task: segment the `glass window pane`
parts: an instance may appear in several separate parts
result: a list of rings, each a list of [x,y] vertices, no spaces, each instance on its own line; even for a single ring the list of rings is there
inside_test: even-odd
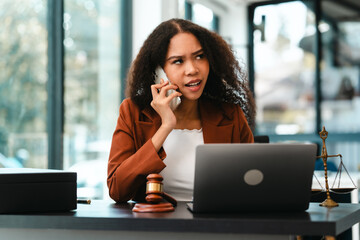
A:
[[[323,100],[321,105],[322,113],[322,121],[328,131],[335,132],[346,132],[351,133],[356,132],[360,132],[360,121],[354,119],[360,119],[360,71],[359,67],[360,63],[360,22],[346,22],[330,23],[326,22],[327,30],[323,34],[322,41],[323,45],[322,80],[321,84]]]
[[[210,9],[201,4],[195,3],[192,8],[192,22],[193,22],[206,28],[211,30],[215,30],[213,25],[214,17],[213,11]]]
[[[178,14],[179,18],[185,18],[185,0],[178,0]]]
[[[47,34],[46,23],[47,5],[45,0],[24,1],[20,0],[4,0],[0,2],[0,20],[1,24],[0,33],[0,133],[0,167],[20,167],[43,168],[47,168],[47,134],[46,130],[47,104],[47,91],[46,87],[47,81]]]
[[[64,88],[65,114],[64,155],[64,168],[78,172],[78,196],[96,199],[100,199],[108,195],[106,185],[107,163],[111,140],[118,114],[118,108],[120,104],[120,81],[119,77],[120,57],[119,39],[120,35],[119,18],[119,1],[113,0],[83,0],[79,1],[65,0],[64,24],[65,36],[64,42],[65,48],[65,84]]]
[[[315,116],[314,96],[315,62],[315,56],[312,49],[307,47],[315,40],[307,37],[315,32],[315,28],[314,24],[315,20],[314,14],[301,2],[293,2],[256,7],[254,15],[254,24],[256,25],[254,33],[254,42],[255,94],[257,106],[257,132],[261,134],[289,134],[310,133],[314,132]]]
[[[322,33],[321,39],[322,47],[321,78],[322,101],[321,102],[321,124],[325,126],[330,135],[332,133],[339,133],[339,137],[333,142],[329,142],[327,146],[329,154],[341,154],[343,157],[343,161],[353,180],[358,184],[359,158],[358,159],[360,143],[358,141],[360,133],[360,101],[360,31],[359,12],[340,1],[321,1],[322,16],[322,20],[319,28]],[[349,183],[345,175],[340,177],[343,183]],[[355,140],[352,143],[347,140],[351,138]]]

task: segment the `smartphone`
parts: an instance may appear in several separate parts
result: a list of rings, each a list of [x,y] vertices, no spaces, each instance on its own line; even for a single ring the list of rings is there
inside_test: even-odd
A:
[[[155,83],[158,84],[159,84],[161,79],[165,80],[163,81],[168,81],[170,86],[171,83],[167,77],[166,74],[163,69],[160,66],[156,68],[155,75]],[[170,107],[173,111],[178,107],[181,102],[181,101],[180,97],[176,97],[172,99],[169,105],[170,105]],[[167,91],[166,96],[168,96],[174,92],[176,91],[172,89]]]

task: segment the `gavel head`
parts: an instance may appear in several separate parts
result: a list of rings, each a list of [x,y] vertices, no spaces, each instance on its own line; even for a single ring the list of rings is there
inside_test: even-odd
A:
[[[163,199],[162,194],[163,196],[163,186],[162,182],[163,178],[160,174],[149,174],[147,177],[148,182],[147,180],[146,193],[147,195],[145,199],[146,199],[147,202],[152,203],[158,203],[162,201]]]

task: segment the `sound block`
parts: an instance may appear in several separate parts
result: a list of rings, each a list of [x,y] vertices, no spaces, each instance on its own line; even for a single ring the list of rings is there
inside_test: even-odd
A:
[[[172,204],[170,203],[159,203],[155,204],[143,203],[137,203],[132,210],[133,212],[144,213],[152,213],[169,212],[174,211],[174,208]]]

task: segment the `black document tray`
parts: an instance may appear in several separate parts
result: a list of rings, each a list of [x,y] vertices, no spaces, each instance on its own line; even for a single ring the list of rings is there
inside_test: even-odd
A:
[[[77,175],[75,172],[68,172],[60,170],[37,169],[21,168],[0,168],[0,213],[40,212],[69,211],[77,208],[77,183],[76,185]]]

